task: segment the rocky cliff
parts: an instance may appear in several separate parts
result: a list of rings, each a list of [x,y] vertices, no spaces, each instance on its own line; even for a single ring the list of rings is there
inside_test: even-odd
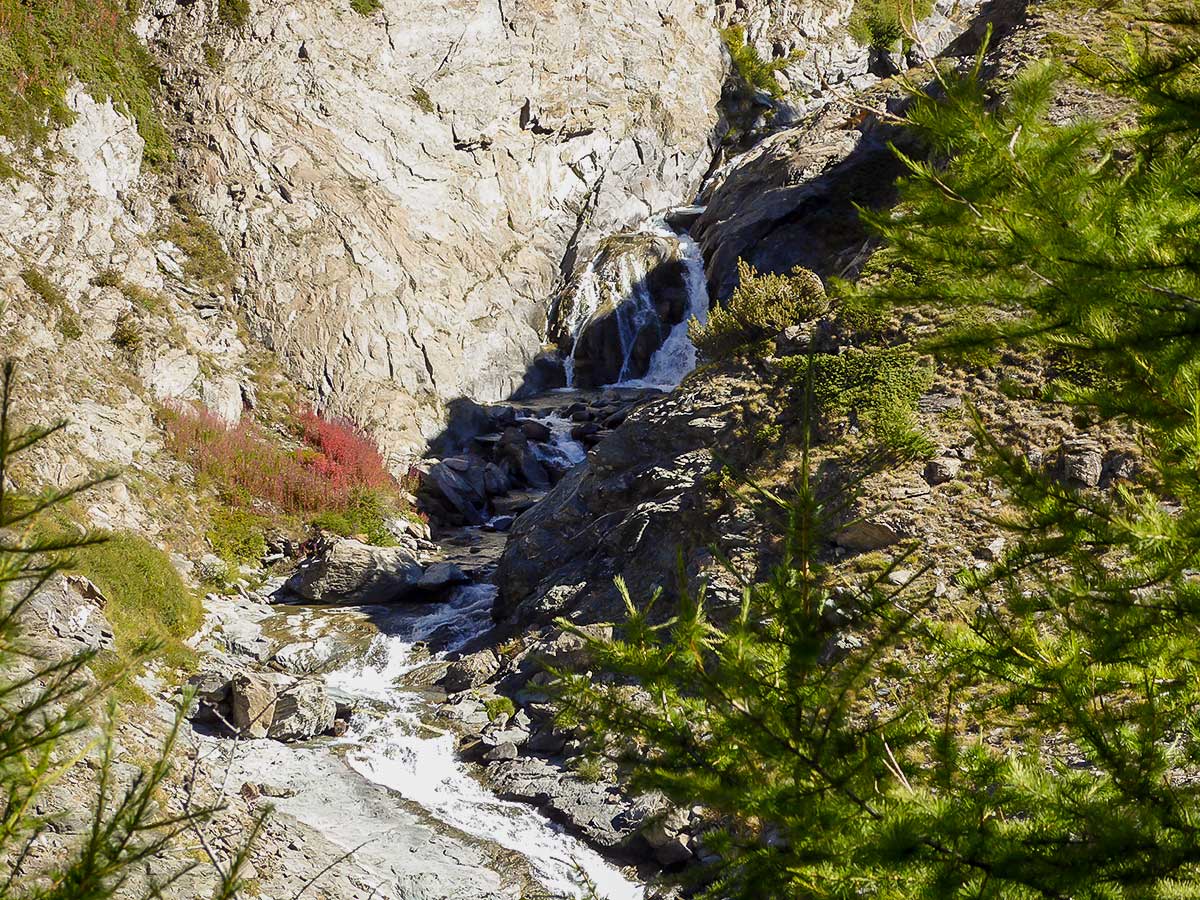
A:
[[[256,3],[242,30],[221,29],[206,4],[157,0],[146,9],[145,34],[166,61],[174,104],[186,111],[179,159],[197,206],[216,227],[243,268],[235,292],[253,327],[328,408],[368,424],[388,449],[414,449],[440,428],[443,404],[454,397],[499,400],[521,385],[528,362],[541,348],[547,301],[555,285],[602,236],[690,198],[709,164],[717,133],[717,99],[726,72],[710,9],[687,0],[653,3],[646,0],[432,4],[390,0],[365,18],[339,2]]]

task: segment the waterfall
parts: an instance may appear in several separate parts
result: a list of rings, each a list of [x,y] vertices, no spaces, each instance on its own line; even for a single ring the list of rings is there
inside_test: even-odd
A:
[[[617,300],[615,312],[622,356],[622,366],[615,386],[672,389],[696,366],[696,352],[688,333],[688,324],[692,317],[703,323],[707,320],[709,301],[702,255],[699,247],[689,234],[674,232],[663,219],[655,219],[640,228],[638,233],[669,237],[679,241],[685,269],[687,308],[682,320],[676,324],[652,358],[646,374],[642,378],[630,379],[629,367],[632,354],[640,331],[658,323],[658,314],[646,280],[646,273],[637,270],[631,260],[623,256],[618,259],[616,277],[604,285],[596,270],[600,254],[595,255],[581,275],[573,293],[568,329],[573,338],[571,351],[564,363],[567,387],[575,387],[575,357],[580,339],[587,325],[600,307],[604,289],[611,291]]]
[[[697,353],[689,333],[689,323],[694,318],[701,324],[706,324],[710,302],[707,291],[707,279],[700,247],[686,232],[675,235],[680,242],[685,266],[685,281],[688,303],[683,319],[673,327],[669,335],[653,356],[645,376],[639,379],[622,381],[620,386],[635,387],[651,387],[669,390],[678,386],[684,377],[697,366]]]

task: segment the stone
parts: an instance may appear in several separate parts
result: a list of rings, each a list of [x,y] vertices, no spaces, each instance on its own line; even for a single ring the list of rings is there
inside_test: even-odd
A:
[[[485,753],[483,758],[488,761],[515,760],[518,756],[518,749],[516,745],[510,742],[504,742],[497,745]]]
[[[924,475],[926,482],[931,485],[939,485],[950,481],[956,478],[961,470],[962,464],[961,460],[948,456],[940,456],[929,461],[926,465]]]
[[[417,589],[427,592],[438,592],[450,587],[468,583],[470,579],[459,566],[448,562],[438,562],[428,567],[421,575],[415,585]]]
[[[529,440],[537,442],[546,442],[550,440],[552,436],[551,429],[542,422],[532,419],[516,419],[516,424],[522,431]]]
[[[324,603],[372,604],[385,603],[403,599],[415,590],[424,570],[410,551],[402,547],[380,548],[352,539],[338,539],[323,547],[302,563],[286,584],[287,590],[308,601]]]
[[[677,835],[654,849],[654,858],[665,867],[670,867],[683,864],[691,859],[693,855],[686,835]]]
[[[834,538],[836,545],[855,552],[866,552],[883,549],[900,541],[904,535],[890,523],[881,519],[864,518],[853,521],[837,533]]]
[[[977,556],[982,559],[989,561],[997,561],[1002,558],[1006,542],[1003,537],[997,537],[983,547],[977,552]]]
[[[266,678],[248,673],[240,673],[231,680],[229,687],[230,723],[243,738],[266,738],[274,717],[276,702],[276,689]]]
[[[486,649],[468,655],[450,663],[442,680],[442,684],[448,692],[455,693],[476,687],[484,683],[499,670],[500,662],[492,650]]]
[[[1074,487],[1095,487],[1099,485],[1103,469],[1104,452],[1101,446],[1091,438],[1078,437],[1064,441],[1061,447],[1059,457],[1060,473],[1064,482]]]
[[[295,683],[278,694],[267,736],[284,742],[307,740],[324,733],[332,728],[336,717],[336,704],[328,695],[323,684],[314,680],[306,680]]]

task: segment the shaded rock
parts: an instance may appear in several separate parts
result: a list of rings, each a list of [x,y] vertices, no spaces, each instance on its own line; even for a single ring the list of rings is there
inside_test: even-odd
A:
[[[534,419],[527,419],[516,419],[516,424],[522,431],[528,439],[537,442],[545,442],[550,440],[552,435],[551,429],[543,423]]]
[[[307,600],[315,602],[368,604],[389,602],[403,598],[413,590],[424,572],[411,552],[402,547],[384,548],[368,545],[354,539],[340,539],[323,548],[303,563],[286,584],[286,589]]]
[[[1065,440],[1061,447],[1059,457],[1059,468],[1061,477],[1066,484],[1077,487],[1095,487],[1099,485],[1103,469],[1103,448],[1094,440],[1084,437]]]
[[[497,745],[485,753],[483,758],[488,761],[515,760],[518,756],[518,750],[516,745],[510,742],[505,742]]]

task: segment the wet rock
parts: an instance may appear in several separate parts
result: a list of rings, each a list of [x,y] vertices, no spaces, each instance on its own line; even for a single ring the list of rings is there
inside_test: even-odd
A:
[[[546,442],[550,440],[552,436],[551,429],[543,423],[534,419],[529,418],[516,420],[516,424],[522,431],[528,439],[537,442]]]
[[[454,693],[476,687],[484,683],[499,670],[500,661],[489,648],[466,656],[450,664],[442,680],[442,684],[448,692]]]
[[[267,736],[284,742],[308,740],[331,729],[336,718],[337,705],[328,695],[323,684],[313,680],[304,680],[284,689],[276,698],[271,722],[267,731]]]
[[[488,530],[499,532],[506,532],[510,530],[516,518],[511,515],[497,515],[490,520],[484,527]]]
[[[267,736],[275,713],[276,693],[274,685],[265,678],[247,673],[240,673],[231,680],[229,688],[230,723],[241,736],[248,738],[263,738]]]
[[[425,570],[417,581],[415,586],[419,590],[430,593],[442,591],[450,587],[468,583],[470,579],[459,566],[448,562],[438,562],[430,566]]]
[[[483,759],[489,761],[515,760],[518,756],[518,749],[516,745],[510,742],[505,742],[497,745],[485,753]]]
[[[285,645],[276,651],[273,658],[275,663],[286,672],[293,674],[313,674],[321,671],[330,665],[334,657],[335,643],[331,636],[326,635],[311,641],[301,641]]]
[[[403,547],[384,548],[368,545],[354,539],[340,539],[324,547],[302,564],[286,585],[287,590],[311,602],[366,604],[384,603],[402,599],[413,591],[424,572],[412,553]]]

